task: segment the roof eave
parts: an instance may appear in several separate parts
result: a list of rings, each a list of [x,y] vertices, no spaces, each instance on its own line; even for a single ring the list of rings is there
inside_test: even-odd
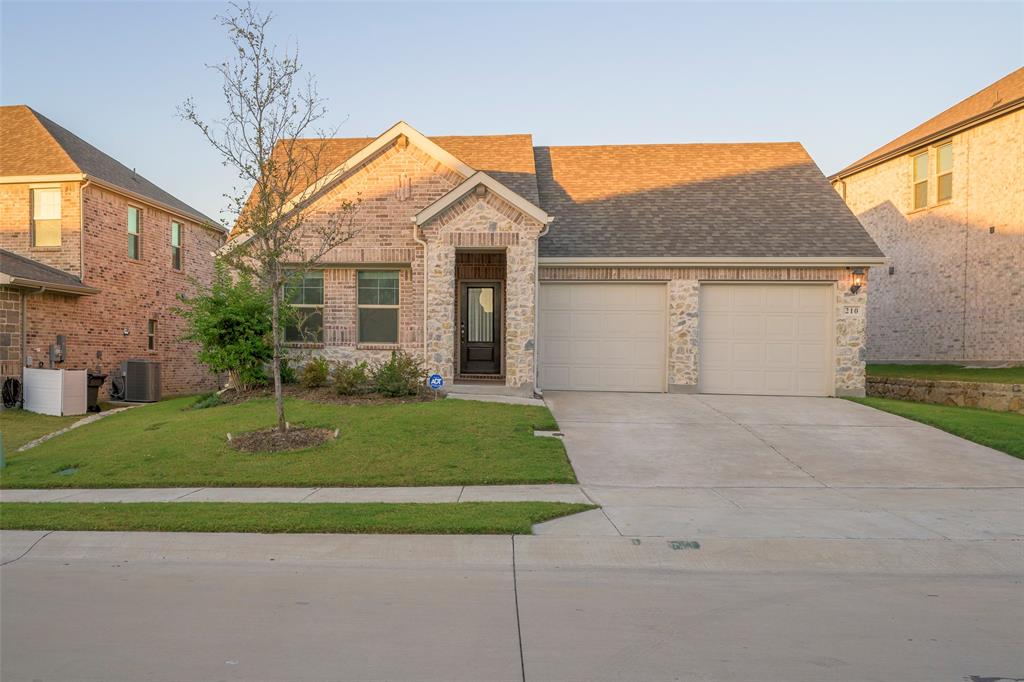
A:
[[[778,257],[736,257],[732,256],[716,257],[581,257],[543,256],[539,257],[539,264],[543,266],[620,267],[822,267],[853,267],[885,265],[888,261],[887,257],[875,256]]]
[[[58,293],[78,295],[94,295],[100,293],[100,289],[84,285],[62,284],[27,278],[15,277],[4,273],[0,273],[0,284],[7,286],[35,289],[42,291],[49,291]]]
[[[422,225],[432,219],[471,192],[478,186],[482,185],[525,214],[543,224],[550,223],[553,219],[547,212],[482,171],[477,171],[453,189],[415,215],[411,220],[417,225]]]
[[[998,107],[936,132],[932,134],[905,144],[891,151],[876,158],[853,164],[829,176],[828,180],[832,182],[845,178],[908,153],[913,150],[928,145],[941,139],[959,133],[1010,113],[1018,109],[1024,108],[1024,98],[1018,98]]]

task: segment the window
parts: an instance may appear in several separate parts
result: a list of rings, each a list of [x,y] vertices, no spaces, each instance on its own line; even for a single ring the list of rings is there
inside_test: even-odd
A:
[[[157,319],[149,319],[147,327],[147,349],[151,351],[156,350]]]
[[[141,258],[141,242],[142,210],[129,205],[128,210],[128,258],[137,260]]]
[[[171,260],[172,268],[176,270],[182,270],[181,232],[181,223],[172,220],[171,225]]]
[[[41,188],[30,190],[32,218],[31,245],[42,247],[59,247],[61,243],[61,190],[57,188]]]
[[[294,319],[285,327],[285,342],[323,343],[323,296],[324,280],[323,271],[310,271],[305,273],[292,275],[285,286],[285,301],[293,307]]]
[[[953,177],[952,170],[953,163],[952,150],[952,143],[946,143],[936,148],[937,196],[937,202],[951,201],[953,192],[952,181]]]
[[[358,342],[363,343],[398,343],[399,295],[399,271],[359,271],[358,276]]]
[[[928,202],[928,151],[913,156],[913,208],[917,209],[926,207]]]

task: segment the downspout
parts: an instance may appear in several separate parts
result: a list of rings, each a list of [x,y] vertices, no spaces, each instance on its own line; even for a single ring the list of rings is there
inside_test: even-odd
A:
[[[554,219],[554,216],[549,216],[542,230],[539,234],[535,243],[535,291],[534,314],[534,352],[533,383],[534,394],[542,395],[542,391],[538,391],[539,361],[539,306],[540,292],[539,269],[539,240],[547,234]]]
[[[88,175],[84,175],[85,182],[80,187],[80,231],[79,235],[80,245],[80,280],[84,285],[85,279],[85,243],[84,220],[84,191],[92,182]]]
[[[427,313],[428,307],[427,303],[429,278],[429,270],[427,260],[427,242],[418,238],[416,218],[412,216],[412,237],[415,242],[423,247],[423,294],[422,328],[423,362],[427,363]]]

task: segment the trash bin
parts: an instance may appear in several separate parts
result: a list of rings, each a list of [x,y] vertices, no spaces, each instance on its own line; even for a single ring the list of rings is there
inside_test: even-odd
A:
[[[94,374],[90,372],[87,378],[87,411],[97,413],[101,411],[99,404],[98,396],[99,390],[103,385],[108,375],[104,374]]]

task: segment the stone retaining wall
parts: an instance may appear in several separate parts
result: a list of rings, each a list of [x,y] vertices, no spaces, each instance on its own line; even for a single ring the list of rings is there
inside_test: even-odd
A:
[[[867,379],[867,396],[888,398],[941,405],[982,408],[996,411],[1024,413],[1024,385],[1012,384],[925,380],[894,377],[869,377]]]

